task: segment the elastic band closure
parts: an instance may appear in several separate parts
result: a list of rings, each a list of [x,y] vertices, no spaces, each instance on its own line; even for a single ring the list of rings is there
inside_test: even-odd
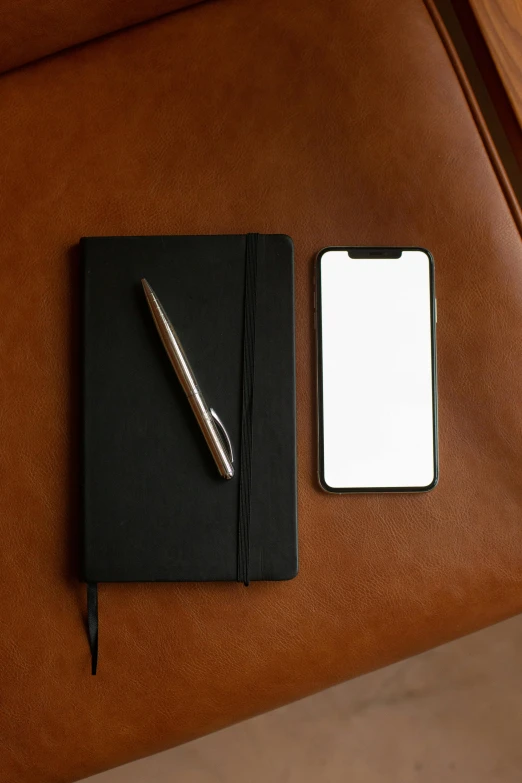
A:
[[[259,234],[247,234],[246,239],[243,353],[242,407],[239,486],[238,552],[237,563],[237,581],[243,582],[246,587],[249,583],[250,524],[251,506],[253,404],[255,371],[256,303],[258,248]]]
[[[98,659],[98,587],[97,583],[89,582],[87,585],[87,626],[89,643],[91,655],[91,674],[96,676]]]

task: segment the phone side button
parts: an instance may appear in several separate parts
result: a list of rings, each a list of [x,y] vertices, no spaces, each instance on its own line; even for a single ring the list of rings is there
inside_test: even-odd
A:
[[[435,297],[435,321],[437,324],[438,320],[437,304],[437,300]]]

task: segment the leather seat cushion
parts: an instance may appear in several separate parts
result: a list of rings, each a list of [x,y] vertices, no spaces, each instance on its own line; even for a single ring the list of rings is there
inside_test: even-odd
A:
[[[350,2],[343,0],[223,0],[155,21],[3,76],[0,80],[0,283],[2,404],[0,408],[0,513],[2,589],[0,593],[0,769],[2,780],[20,783],[69,781],[182,742],[518,613],[522,604],[522,249],[515,219],[437,29],[421,0]],[[90,677],[85,627],[85,587],[78,580],[79,283],[76,244],[81,235],[247,232],[288,232],[295,241],[300,555],[300,575],[289,583],[105,585],[100,587],[100,662],[98,676]],[[312,262],[323,245],[394,244],[428,247],[435,256],[438,309],[440,483],[429,495],[333,496],[320,491],[316,477],[316,410]]]

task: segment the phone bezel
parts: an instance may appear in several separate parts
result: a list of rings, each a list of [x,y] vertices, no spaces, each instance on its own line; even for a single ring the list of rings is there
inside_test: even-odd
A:
[[[385,246],[381,247],[349,246],[329,246],[321,250],[316,257],[315,268],[315,304],[317,388],[318,436],[318,477],[321,488],[327,492],[337,494],[356,493],[406,493],[431,491],[437,484],[439,477],[438,438],[437,364],[436,357],[436,307],[434,265],[433,255],[424,247],[407,247]],[[419,251],[426,254],[429,264],[430,298],[431,350],[432,380],[433,435],[434,477],[428,486],[416,487],[395,487],[339,488],[329,486],[325,479],[324,470],[323,405],[322,329],[321,260],[324,254],[331,251],[351,251],[359,254],[368,252],[368,256],[358,256],[369,259],[379,257],[394,259],[399,251]]]

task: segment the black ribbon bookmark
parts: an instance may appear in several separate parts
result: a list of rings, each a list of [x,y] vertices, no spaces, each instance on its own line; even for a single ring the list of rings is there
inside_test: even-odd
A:
[[[87,624],[89,643],[91,655],[91,674],[96,676],[98,659],[98,584],[95,582],[89,582],[87,585]]]
[[[257,274],[259,235],[250,233],[246,237],[245,276],[243,356],[242,406],[239,484],[238,554],[237,581],[242,581],[246,587],[249,583],[250,524],[251,504],[253,406],[254,392],[255,367],[256,317]]]

